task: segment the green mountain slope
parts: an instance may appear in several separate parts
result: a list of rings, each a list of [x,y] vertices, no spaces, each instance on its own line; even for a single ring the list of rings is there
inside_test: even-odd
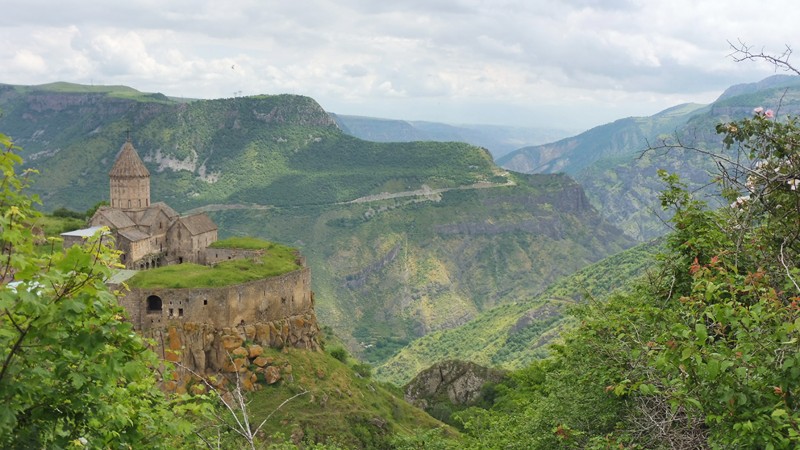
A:
[[[660,242],[649,242],[624,251],[582,269],[552,284],[541,294],[509,304],[504,304],[486,311],[459,327],[432,333],[411,343],[376,369],[376,377],[397,384],[405,384],[419,372],[436,362],[457,359],[471,361],[484,366],[514,370],[524,368],[534,360],[546,356],[546,345],[558,339],[561,329],[569,324],[563,309],[576,302],[591,299],[601,299],[616,289],[622,288],[632,279],[640,275],[653,264],[653,258],[661,248]]]
[[[178,102],[158,94],[144,94],[124,88],[98,88],[59,84],[34,87],[0,86],[0,128],[12,135],[25,150],[26,165],[41,170],[35,185],[48,210],[63,206],[82,211],[108,196],[107,173],[128,131],[151,174],[152,200],[165,201],[181,212],[196,208],[209,211],[220,227],[220,236],[253,235],[299,247],[311,266],[319,319],[333,326],[351,349],[373,363],[380,363],[409,342],[428,333],[457,326],[493,306],[531,297],[556,279],[633,244],[630,239],[601,219],[575,181],[563,175],[513,175],[495,166],[487,151],[467,144],[426,142],[400,143],[371,143],[343,134],[325,111],[311,98],[286,95]]]
[[[656,195],[663,187],[656,175],[658,168],[681,174],[694,190],[706,185],[708,171],[715,164],[707,155],[671,148],[644,152],[650,147],[658,147],[664,142],[689,146],[713,152],[722,151],[721,138],[714,132],[715,124],[751,115],[754,107],[761,106],[775,110],[780,114],[797,114],[800,110],[800,77],[779,75],[754,83],[734,86],[725,91],[718,100],[707,106],[683,105],[672,108],[650,117],[623,119],[588,131],[577,136],[542,146],[521,149],[497,161],[499,165],[514,170],[539,173],[565,172],[572,175],[584,186],[591,201],[613,223],[635,238],[645,240],[664,233],[666,228],[657,213],[661,210]]]
[[[564,139],[550,144],[522,148],[497,160],[498,164],[508,169],[526,173],[547,173],[564,172],[575,176],[592,163],[601,160],[631,153],[646,148],[648,140],[665,133],[672,133],[690,117],[702,111],[704,105],[686,104],[670,108],[650,117],[632,117],[621,119],[609,124],[599,126],[573,137]]]
[[[440,430],[446,435],[456,439],[457,433],[405,401],[401,390],[360,374],[350,362],[337,360],[329,354],[292,349],[285,352],[267,348],[263,356],[273,360],[273,366],[281,368],[281,380],[270,386],[262,380],[261,389],[247,393],[250,422],[257,425],[267,418],[260,441],[271,442],[276,434],[287,440],[305,444],[324,443],[338,444],[341,448],[358,449],[391,448],[391,441],[399,436],[411,437],[429,430]],[[231,432],[222,439],[222,448],[244,448],[244,441]],[[217,441],[212,430],[211,437]]]

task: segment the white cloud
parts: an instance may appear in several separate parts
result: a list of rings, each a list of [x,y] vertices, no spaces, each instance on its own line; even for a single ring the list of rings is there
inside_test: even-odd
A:
[[[7,0],[0,22],[0,82],[33,85],[58,80],[87,83],[126,84],[141,90],[191,97],[228,97],[239,91],[245,94],[290,92],[312,96],[335,112],[418,119],[497,123],[506,122],[549,125],[571,121],[577,126],[593,125],[623,115],[654,113],[679,101],[709,101],[732,83],[754,81],[772,73],[765,64],[734,64],[728,57],[727,40],[743,39],[775,54],[794,41],[800,10],[787,0],[762,3],[740,0],[721,1],[571,0],[558,2],[539,0],[408,0],[395,2],[310,0],[302,2],[239,0],[229,2],[178,0],[165,3],[155,0],[130,0],[122,4],[95,0],[53,2],[42,0]]]

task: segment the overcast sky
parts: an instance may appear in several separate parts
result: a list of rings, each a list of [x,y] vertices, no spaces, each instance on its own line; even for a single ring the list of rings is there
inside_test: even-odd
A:
[[[482,123],[582,129],[632,115],[648,115],[682,102],[710,102],[731,84],[756,81],[775,72],[768,64],[732,62],[727,41],[741,40],[772,53],[780,53],[786,44],[800,46],[800,8],[795,1],[609,0],[309,0],[278,1],[198,0],[79,0],[4,0],[0,9],[0,83],[35,84],[62,81],[90,84],[123,84],[142,91],[197,98],[217,98],[238,95],[292,93],[313,96],[328,112],[453,123]]]

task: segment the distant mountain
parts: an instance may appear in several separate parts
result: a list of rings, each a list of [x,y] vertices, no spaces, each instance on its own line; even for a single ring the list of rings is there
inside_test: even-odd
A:
[[[575,132],[559,129],[539,127],[519,127],[472,124],[455,125],[422,121],[410,121],[337,114],[330,114],[342,130],[346,133],[361,139],[378,142],[409,142],[413,141],[464,142],[489,149],[494,158],[499,158],[512,151],[522,147],[550,142],[570,135]]]
[[[549,144],[523,148],[509,154],[497,161],[503,168],[528,173],[550,173],[565,172],[575,177],[584,187],[591,202],[613,223],[624,230],[629,236],[643,240],[662,234],[666,229],[658,215],[660,207],[656,196],[664,187],[655,174],[659,168],[680,174],[696,189],[706,184],[708,170],[713,169],[713,162],[709,157],[696,152],[677,149],[646,150],[650,147],[657,147],[664,141],[716,151],[722,151],[721,139],[715,132],[715,125],[721,122],[749,116],[757,105],[774,109],[781,115],[800,113],[800,77],[777,75],[755,83],[744,84],[731,87],[710,105],[689,104],[676,106],[649,117],[627,118],[594,128],[578,135]]]
[[[456,327],[492,306],[529,298],[560,277],[631,245],[632,241],[600,217],[576,182],[565,175],[515,175],[497,167],[486,150],[464,143],[449,142],[373,143],[344,134],[332,119],[312,98],[291,95],[261,96],[179,102],[160,94],[142,93],[130,88],[56,84],[41,86],[0,85],[0,129],[22,147],[26,166],[39,169],[33,189],[42,197],[46,211],[62,207],[83,211],[108,196],[108,171],[128,132],[151,175],[152,200],[165,201],[180,211],[207,210],[220,227],[221,237],[244,234],[267,238],[300,247],[312,269],[317,313],[321,322],[332,326],[351,348],[373,363],[380,363],[408,343],[431,332]]]
[[[670,108],[650,117],[630,117],[593,128],[576,136],[567,138],[551,143],[521,148],[497,160],[498,164],[508,169],[526,173],[551,173],[564,172],[575,176],[594,162],[623,155],[628,155],[633,151],[646,149],[648,140],[666,133],[672,133],[692,116],[702,111],[705,105],[693,104],[685,104]]]

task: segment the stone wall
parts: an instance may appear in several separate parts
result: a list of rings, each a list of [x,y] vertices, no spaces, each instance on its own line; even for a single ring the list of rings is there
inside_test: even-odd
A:
[[[310,269],[304,268],[283,275],[242,284],[217,288],[173,289],[133,289],[120,299],[120,303],[127,311],[135,330],[154,340],[158,354],[168,361],[177,362],[199,373],[238,372],[240,360],[231,361],[231,357],[243,352],[250,346],[259,345],[280,348],[287,346],[318,351],[319,327],[315,315],[313,293],[310,288]]]
[[[137,209],[149,207],[150,191],[150,182],[149,177],[134,177],[116,178],[112,177],[110,181],[110,192],[111,206],[115,208],[124,209]]]
[[[313,297],[310,286],[310,269],[304,268],[283,275],[220,288],[197,288],[175,289],[158,288],[144,289],[133,289],[119,302],[127,311],[136,331],[146,331],[152,328],[161,328],[175,322],[207,323],[217,329],[261,323],[273,322],[295,316],[313,313]]]
[[[204,259],[205,264],[211,265],[230,260],[243,259],[252,259],[263,256],[265,249],[257,249],[253,250],[249,249],[225,248],[214,248],[208,247],[203,251],[205,252]]]

